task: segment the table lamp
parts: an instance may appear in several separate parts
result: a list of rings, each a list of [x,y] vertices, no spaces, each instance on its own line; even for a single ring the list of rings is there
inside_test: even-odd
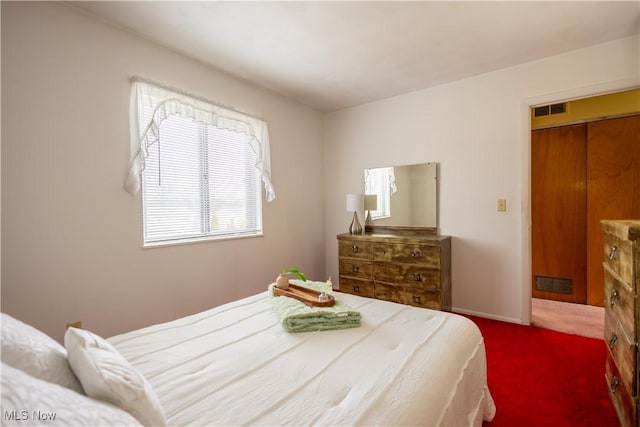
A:
[[[357,211],[361,209],[362,205],[362,194],[346,194],[346,212],[353,212],[353,218],[349,230],[349,234],[360,234],[362,231],[362,227],[358,219]]]

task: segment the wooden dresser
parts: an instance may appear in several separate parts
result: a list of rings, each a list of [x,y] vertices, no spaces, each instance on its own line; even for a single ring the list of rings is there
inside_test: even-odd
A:
[[[615,407],[622,426],[634,427],[638,426],[640,409],[639,404],[640,381],[638,369],[638,332],[640,328],[640,311],[638,293],[640,285],[640,220],[630,221],[614,221],[602,220],[600,225],[604,233],[605,327],[605,339],[608,345],[605,373],[611,399]]]
[[[451,237],[437,235],[430,229],[410,229],[386,227],[382,228],[375,227],[362,234],[341,234],[337,236],[339,249],[339,285],[340,291],[367,297],[390,301],[437,310],[451,310]]]

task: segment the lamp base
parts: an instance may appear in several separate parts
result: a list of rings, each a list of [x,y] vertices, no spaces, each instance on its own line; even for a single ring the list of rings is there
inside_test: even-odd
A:
[[[374,225],[373,221],[371,217],[371,211],[369,210],[368,209],[365,224],[367,226],[372,226]]]
[[[362,232],[362,227],[358,219],[357,212],[358,211],[354,211],[353,219],[349,228],[349,233],[352,234],[361,234]]]

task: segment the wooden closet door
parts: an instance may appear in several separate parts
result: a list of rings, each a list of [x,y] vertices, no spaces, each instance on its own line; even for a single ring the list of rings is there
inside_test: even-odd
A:
[[[588,124],[587,133],[587,240],[588,289],[587,304],[603,306],[604,298],[604,275],[602,267],[603,257],[603,234],[600,229],[599,220],[604,219],[640,219],[640,116],[595,121]]]
[[[586,179],[587,175],[586,168],[587,157],[586,148],[586,124],[581,124],[533,131],[531,145],[532,248],[532,297],[579,303],[586,303]],[[571,294],[536,290],[536,276],[573,280]]]

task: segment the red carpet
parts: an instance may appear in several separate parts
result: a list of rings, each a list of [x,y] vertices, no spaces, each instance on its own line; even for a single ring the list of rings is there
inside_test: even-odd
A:
[[[526,326],[467,316],[478,325],[485,339],[489,387],[497,408],[496,416],[491,423],[484,423],[482,427],[619,427],[615,411],[609,399],[604,373],[606,348],[603,340],[571,335],[530,326]]]

